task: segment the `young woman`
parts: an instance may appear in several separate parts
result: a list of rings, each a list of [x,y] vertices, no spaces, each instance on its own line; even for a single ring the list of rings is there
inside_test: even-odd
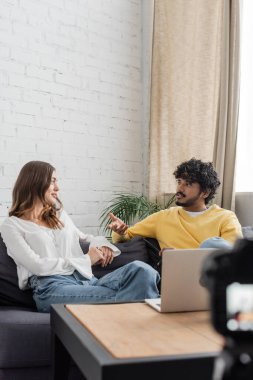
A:
[[[137,261],[130,263],[99,279],[95,278],[92,274],[91,266],[96,264],[105,266],[112,261],[114,256],[120,253],[116,247],[111,244],[103,237],[96,237],[81,233],[64,210],[58,196],[59,189],[55,169],[51,164],[40,161],[30,161],[22,168],[13,189],[13,200],[9,215],[3,223],[1,229],[1,234],[6,245],[8,254],[12,257],[16,264],[20,289],[30,287],[33,291],[33,296],[38,310],[42,312],[48,312],[52,303],[97,303],[142,300],[146,298],[155,298],[159,297],[157,286],[159,279],[158,273],[147,264]],[[79,239],[84,239],[90,243],[88,254],[84,255],[79,244]]]

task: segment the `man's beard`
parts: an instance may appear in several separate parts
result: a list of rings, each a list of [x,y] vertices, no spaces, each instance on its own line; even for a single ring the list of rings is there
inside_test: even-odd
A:
[[[194,205],[197,200],[199,199],[200,193],[199,194],[194,197],[193,197],[189,199],[185,202],[180,202],[184,199],[176,200],[175,204],[178,206],[186,207],[190,207]]]

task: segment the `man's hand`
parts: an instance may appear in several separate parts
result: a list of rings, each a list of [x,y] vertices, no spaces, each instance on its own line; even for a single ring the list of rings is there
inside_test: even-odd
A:
[[[117,217],[112,213],[109,213],[109,216],[111,220],[111,222],[108,226],[108,228],[109,228],[120,235],[124,235],[127,229],[128,229],[128,225],[123,222],[122,220]]]

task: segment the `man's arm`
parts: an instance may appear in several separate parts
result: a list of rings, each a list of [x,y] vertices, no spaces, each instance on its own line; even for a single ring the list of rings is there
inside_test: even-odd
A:
[[[227,217],[222,226],[221,233],[221,237],[226,240],[232,243],[234,243],[237,239],[242,237],[242,229],[240,224],[236,216],[233,212],[230,212],[227,216]]]
[[[137,236],[156,238],[156,234],[157,220],[159,216],[159,211],[149,216],[131,227],[129,227],[120,219],[116,217],[111,213],[109,214],[113,222],[107,226],[112,229],[113,233],[112,234],[112,241],[115,243],[125,241]]]

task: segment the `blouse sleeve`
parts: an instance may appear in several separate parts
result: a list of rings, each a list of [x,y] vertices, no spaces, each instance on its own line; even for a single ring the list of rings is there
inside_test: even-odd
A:
[[[112,244],[103,236],[95,236],[91,234],[85,234],[78,229],[75,225],[72,220],[64,210],[63,209],[61,216],[61,220],[65,223],[71,224],[72,228],[73,228],[77,231],[79,238],[84,240],[89,243],[90,243],[90,247],[96,247],[100,248],[103,246],[107,247],[111,249],[114,257],[118,256],[121,252],[116,246]]]
[[[65,271],[71,271],[73,268],[69,261],[66,259],[61,257],[57,258],[51,257],[46,257],[42,258],[32,250],[25,240],[25,239],[20,230],[8,219],[3,223],[1,229],[1,233],[4,241],[7,247],[7,251],[9,256],[13,258],[17,265],[21,265],[33,274],[43,276],[54,274],[58,272]]]
[[[64,224],[68,223],[67,224],[69,225],[76,231],[79,238],[87,242],[91,242],[91,241],[94,237],[94,235],[90,234],[86,234],[84,233],[76,227],[76,226],[65,210],[62,210],[61,214],[60,219],[63,223]]]
[[[96,236],[95,238],[94,236],[92,240],[91,238],[90,247],[94,246],[100,248],[104,246],[105,247],[107,247],[111,249],[113,253],[114,258],[115,257],[119,255],[120,255],[121,251],[114,245],[109,242],[105,237],[101,236]]]

